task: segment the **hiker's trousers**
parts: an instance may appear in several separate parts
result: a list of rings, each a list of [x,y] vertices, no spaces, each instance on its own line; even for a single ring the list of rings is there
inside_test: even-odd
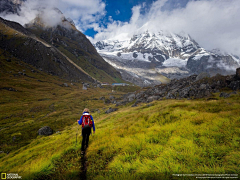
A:
[[[91,128],[89,127],[87,128],[83,128],[82,131],[82,145],[81,150],[84,151],[84,148],[86,144],[86,149],[88,147],[89,137],[91,133]]]

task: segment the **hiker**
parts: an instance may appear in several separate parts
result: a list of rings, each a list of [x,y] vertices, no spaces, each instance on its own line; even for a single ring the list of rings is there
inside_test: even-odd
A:
[[[81,125],[82,125],[82,143],[81,152],[82,150],[81,154],[85,153],[84,152],[84,147],[86,144],[86,148],[87,150],[89,140],[89,136],[91,133],[91,129],[93,126],[93,133],[95,133],[95,127],[93,117],[91,116],[88,108],[85,108],[83,112],[83,114],[80,119],[81,120],[77,120],[78,124]]]

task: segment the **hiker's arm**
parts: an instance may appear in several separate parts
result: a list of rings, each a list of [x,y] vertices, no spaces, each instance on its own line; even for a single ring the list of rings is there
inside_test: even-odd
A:
[[[92,116],[90,116],[92,120],[93,124],[93,133],[95,133],[95,128],[94,121]]]
[[[82,115],[79,121],[78,119],[78,124],[81,125],[82,123]]]

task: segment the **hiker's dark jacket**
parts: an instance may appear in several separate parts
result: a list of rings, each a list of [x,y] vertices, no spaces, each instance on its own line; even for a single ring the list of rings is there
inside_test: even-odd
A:
[[[91,120],[92,118],[93,127],[93,131],[95,131],[95,127],[93,118],[88,112],[84,112],[83,115],[90,115]],[[82,117],[84,116],[81,116],[80,120],[78,122],[79,125],[82,125]]]

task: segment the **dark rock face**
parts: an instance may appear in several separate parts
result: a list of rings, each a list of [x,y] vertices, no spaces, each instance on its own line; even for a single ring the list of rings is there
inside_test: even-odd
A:
[[[237,80],[240,80],[240,68],[237,68],[236,72],[236,76]]]
[[[236,81],[232,81],[229,85],[229,86],[231,89],[237,91],[235,90],[240,90],[240,80]]]
[[[46,126],[44,127],[42,127],[42,128],[38,130],[38,134],[41,135],[48,135],[46,136],[51,135],[53,134],[53,131],[50,127]]]
[[[15,1],[7,0],[1,0],[0,3],[0,13],[11,14],[18,14],[19,16],[18,11],[20,11],[20,7],[21,1],[25,1],[23,0],[18,1],[20,2],[20,4],[16,3],[13,2]]]

